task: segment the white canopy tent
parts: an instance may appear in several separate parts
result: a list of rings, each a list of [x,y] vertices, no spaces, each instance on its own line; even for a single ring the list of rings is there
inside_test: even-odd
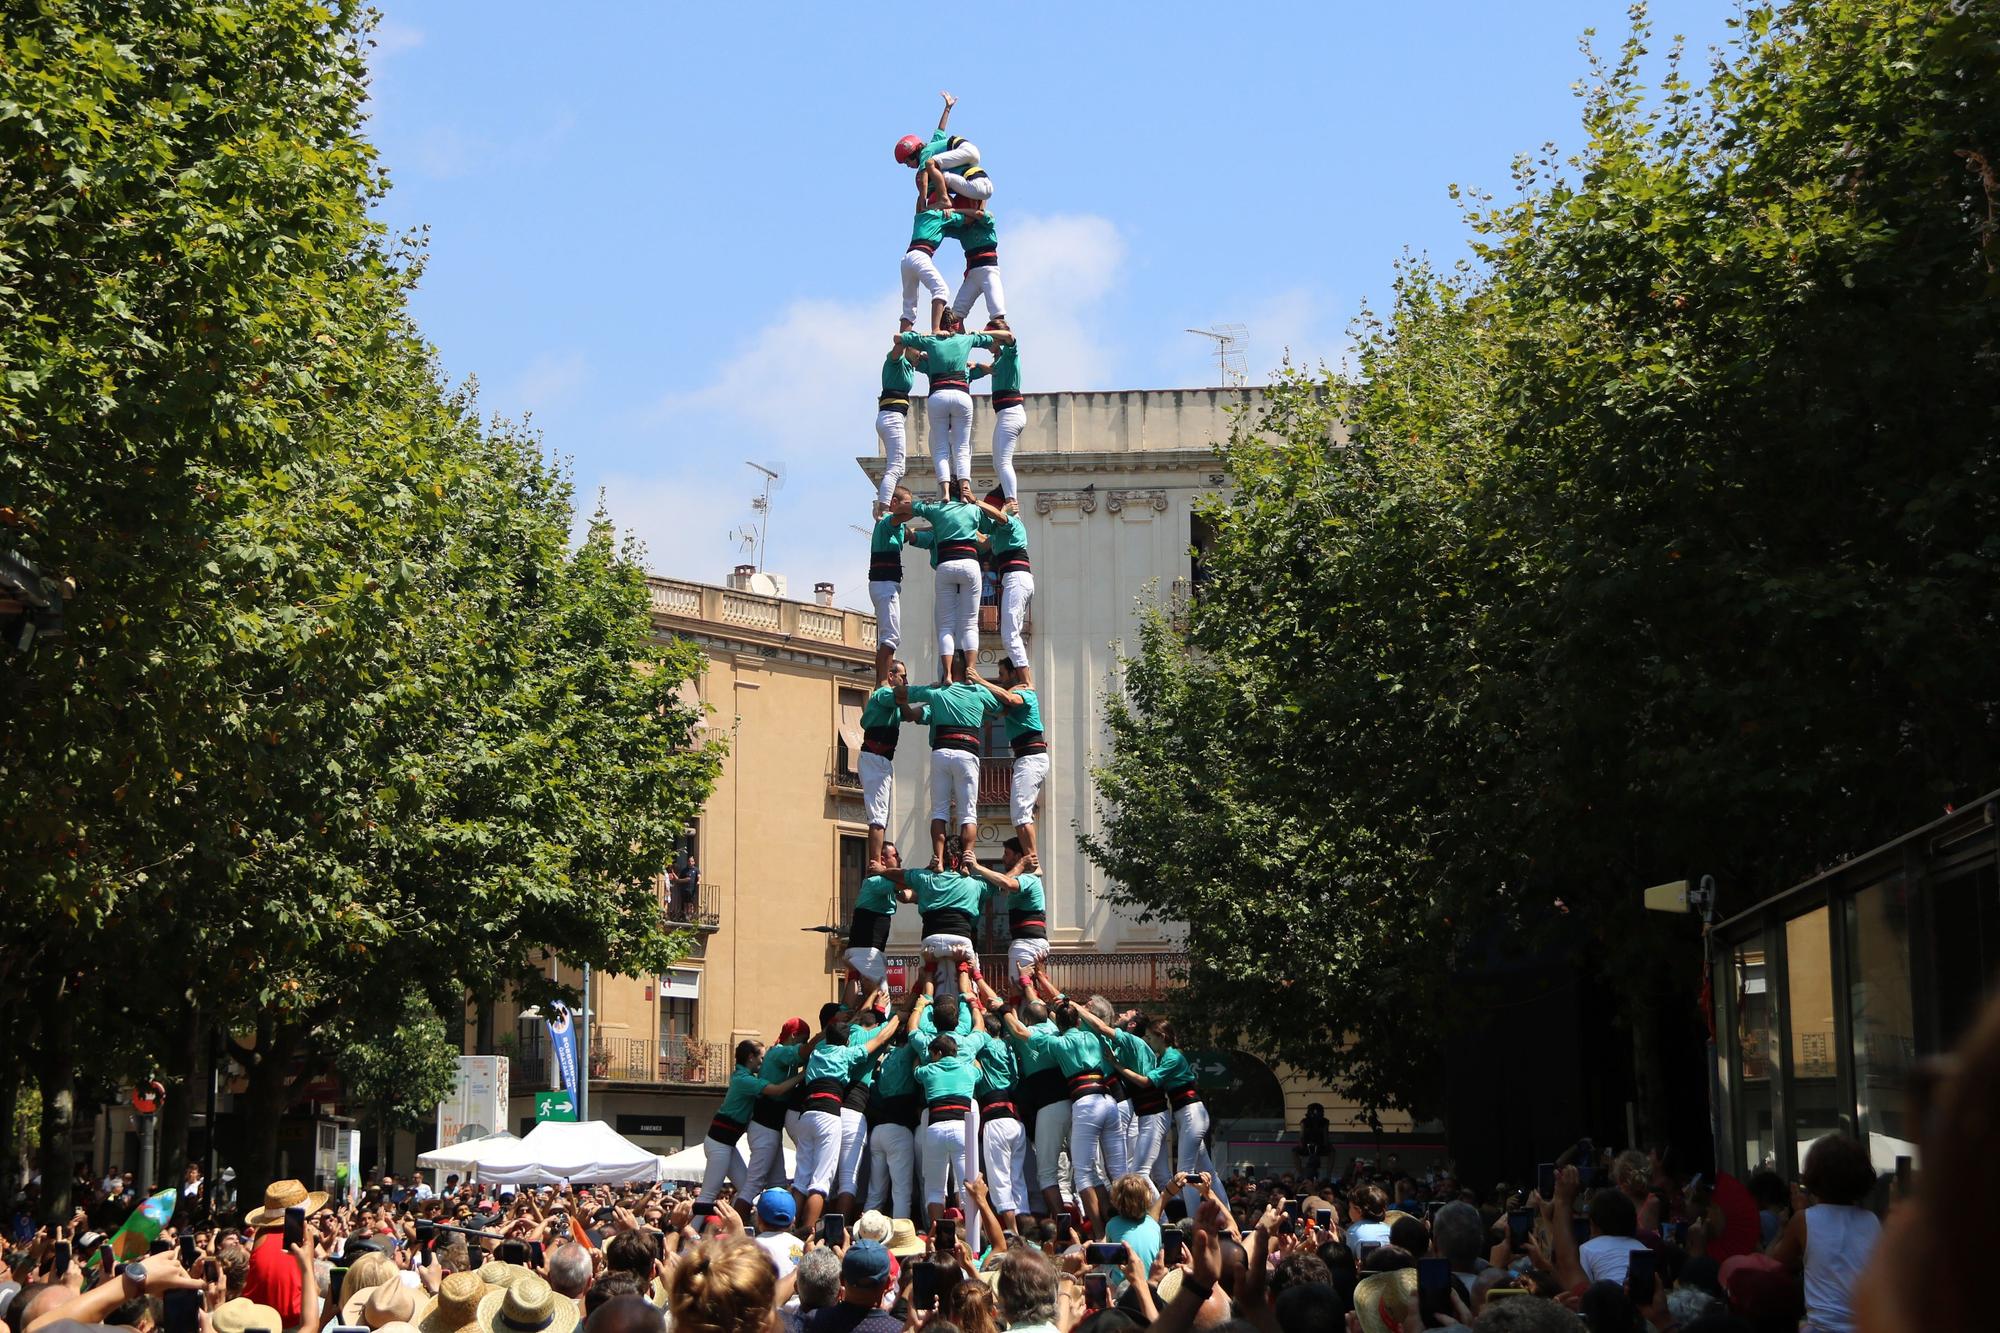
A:
[[[520,1141],[517,1136],[506,1130],[497,1133],[451,1145],[445,1145],[422,1154],[417,1159],[419,1167],[444,1171],[476,1174],[481,1159],[492,1155],[501,1145]]]
[[[706,1169],[706,1150],[701,1142],[669,1155],[658,1157],[661,1181],[700,1182],[704,1180]],[[784,1179],[789,1180],[795,1176],[795,1154],[789,1143],[783,1143]],[[740,1140],[737,1146],[740,1153],[747,1145]]]
[[[602,1121],[574,1122],[546,1121],[537,1125],[525,1138],[495,1145],[494,1151],[482,1155],[476,1165],[480,1182],[523,1185],[524,1184],[653,1182],[658,1179],[659,1157],[630,1142]]]

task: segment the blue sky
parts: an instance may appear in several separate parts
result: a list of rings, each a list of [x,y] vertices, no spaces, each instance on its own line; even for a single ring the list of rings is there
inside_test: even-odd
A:
[[[1548,141],[1577,145],[1578,36],[1594,25],[1607,46],[1625,32],[1625,5],[1611,2],[1224,4],[996,4],[961,8],[819,4],[701,5],[383,0],[370,130],[395,184],[381,215],[393,228],[429,227],[430,259],[415,311],[453,379],[477,375],[488,410],[533,417],[553,451],[572,457],[583,510],[603,487],[615,520],[644,539],[655,572],[718,582],[740,555],[729,533],[750,521],[756,478],[743,459],[782,464],[766,561],[800,597],[830,578],[843,604],[862,608],[869,489],[851,459],[874,449],[872,395],[889,334],[913,188],[891,155],[896,137],[933,127],[944,87],[961,97],[951,128],[978,143],[993,177],[1003,270],[1027,390],[1192,387],[1217,380],[1210,349],[1184,328],[1243,322],[1254,382],[1283,358],[1338,361],[1360,302],[1384,296],[1392,263],[1407,247],[1450,261],[1465,249],[1450,183],[1505,191],[1511,159]],[[1726,39],[1732,0],[1654,3],[1658,52],[1679,32],[1696,52]]]

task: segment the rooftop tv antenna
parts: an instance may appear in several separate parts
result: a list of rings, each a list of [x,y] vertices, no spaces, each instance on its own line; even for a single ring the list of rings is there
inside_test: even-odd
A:
[[[1239,323],[1218,324],[1212,329],[1189,329],[1185,331],[1214,341],[1221,383],[1225,387],[1243,387],[1247,382],[1247,362],[1244,348],[1247,343],[1247,328]]]
[[[752,500],[752,507],[758,517],[755,535],[755,563],[758,571],[762,573],[770,512],[772,492],[783,489],[785,469],[781,463],[765,465],[746,460],[746,464],[763,476],[763,492]],[[746,553],[751,549],[746,545]],[[749,529],[741,530],[747,534]]]

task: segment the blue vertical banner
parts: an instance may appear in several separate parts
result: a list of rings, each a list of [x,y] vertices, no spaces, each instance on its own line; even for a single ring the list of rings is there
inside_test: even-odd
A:
[[[574,1023],[570,1011],[560,1002],[551,1002],[547,1007],[546,1025],[548,1032],[561,1087],[574,1095],[578,1092],[578,1073],[575,1046]]]

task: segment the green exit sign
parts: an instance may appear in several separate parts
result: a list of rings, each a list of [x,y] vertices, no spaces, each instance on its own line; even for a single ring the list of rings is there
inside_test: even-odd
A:
[[[535,1094],[535,1118],[536,1122],[553,1121],[575,1122],[578,1118],[574,1094],[566,1090],[553,1091],[540,1091]]]

